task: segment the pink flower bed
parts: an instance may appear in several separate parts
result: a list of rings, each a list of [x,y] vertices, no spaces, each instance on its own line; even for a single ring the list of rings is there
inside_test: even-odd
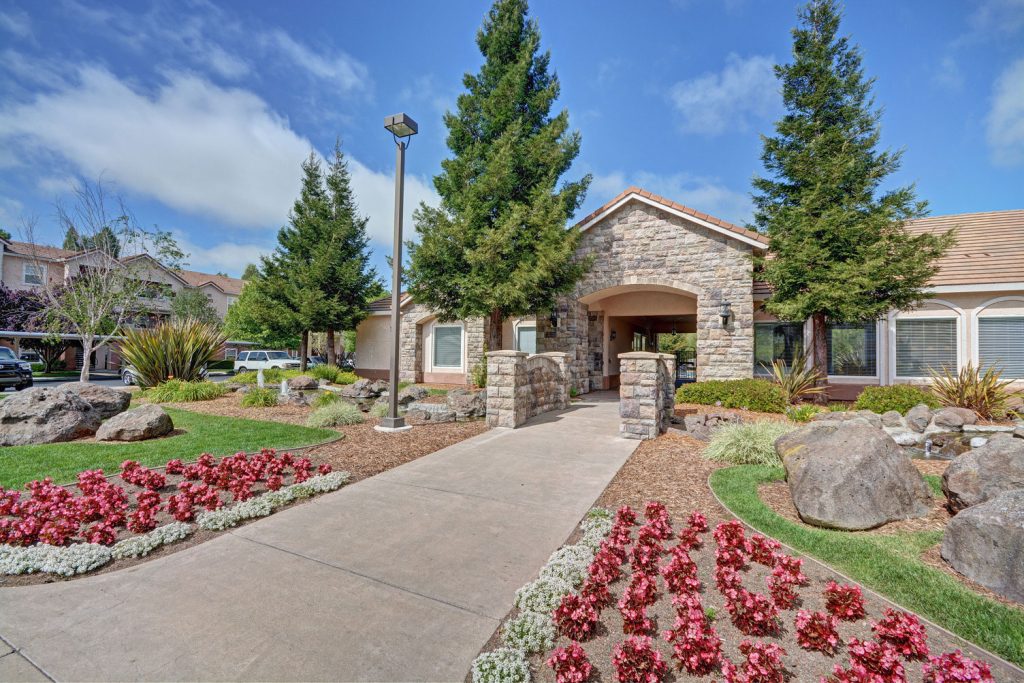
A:
[[[192,521],[200,511],[217,509],[231,502],[247,500],[259,492],[279,489],[287,480],[292,483],[306,481],[313,475],[313,463],[307,458],[296,458],[287,452],[279,456],[274,450],[266,449],[251,457],[241,453],[219,459],[205,453],[194,463],[186,465],[179,460],[169,460],[163,473],[130,460],[122,463],[118,482],[106,477],[101,469],[80,472],[75,487],[56,486],[49,478],[27,484],[25,492],[0,488],[0,544],[27,546],[39,543],[62,546],[81,541],[109,545],[130,535],[146,533],[156,527],[164,515],[181,522]],[[317,470],[321,475],[331,472],[330,464],[322,464]]]
[[[823,682],[900,683],[906,681],[905,661],[922,661],[924,682],[993,681],[989,665],[967,658],[959,650],[930,657],[926,629],[915,615],[889,608],[879,620],[870,623],[870,638],[842,640],[837,629],[841,621],[856,622],[867,618],[861,588],[831,581],[813,588],[803,571],[803,559],[787,555],[778,542],[755,533],[749,536],[738,520],[720,524],[713,530],[714,558],[713,582],[704,586],[691,552],[701,547],[708,530],[706,519],[698,512],[691,513],[684,528],[674,530],[664,505],[654,502],[646,504],[643,525],[634,511],[625,505],[616,513],[612,529],[596,553],[580,594],[567,596],[553,616],[561,634],[574,642],[556,650],[547,663],[555,670],[556,680],[581,683],[590,677],[594,666],[579,643],[593,637],[602,610],[614,604],[622,618],[622,637],[612,650],[612,668],[619,683],[656,683],[666,678],[669,664],[690,675],[735,683],[780,683],[794,676],[786,667],[788,652],[772,639],[787,631],[792,634],[786,648],[824,653],[835,661],[814,676]],[[740,659],[732,660],[723,653],[723,641],[702,601],[701,591],[719,591],[732,626],[747,638],[738,644]],[[659,635],[673,648],[670,662],[656,648],[655,624],[647,610],[667,596],[675,612],[674,624]],[[797,610],[808,590],[816,592],[825,611]],[[759,587],[751,578],[752,565],[763,565],[764,584]],[[617,601],[609,585],[619,578],[626,579]]]

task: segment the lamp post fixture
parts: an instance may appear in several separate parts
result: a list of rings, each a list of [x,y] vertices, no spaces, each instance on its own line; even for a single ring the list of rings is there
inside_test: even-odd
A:
[[[402,254],[402,235],[405,151],[409,145],[411,137],[418,132],[418,125],[412,118],[402,112],[385,118],[385,129],[392,133],[396,148],[395,206],[394,223],[394,241],[392,267],[391,309],[392,351],[390,371],[388,415],[375,427],[378,431],[393,432],[412,429],[398,413],[398,395],[400,352],[400,310]]]

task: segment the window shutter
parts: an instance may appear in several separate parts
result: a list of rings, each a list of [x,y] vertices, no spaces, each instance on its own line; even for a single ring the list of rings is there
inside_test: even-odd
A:
[[[1015,379],[1024,378],[1024,317],[978,318],[979,354],[979,365],[983,370],[993,366],[1001,372],[1004,379]]]
[[[433,329],[433,365],[437,367],[462,367],[462,328],[455,326],[440,326]]]
[[[896,324],[896,376],[901,377],[928,377],[934,372],[941,372],[944,368],[954,373],[957,368],[956,319],[897,319]]]

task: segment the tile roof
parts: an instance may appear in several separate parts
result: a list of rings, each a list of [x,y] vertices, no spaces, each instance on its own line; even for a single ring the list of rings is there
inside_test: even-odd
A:
[[[906,227],[910,233],[917,234],[926,232],[941,233],[954,227],[957,231],[957,243],[938,261],[939,271],[929,283],[933,286],[1015,283],[1024,282],[1024,209],[928,217],[909,222]]]
[[[51,246],[41,245],[34,245],[28,242],[14,241],[9,241],[7,249],[10,253],[23,256],[45,259],[62,260],[76,255],[78,252]]]
[[[755,231],[735,225],[721,219],[688,207],[635,186],[631,186],[601,207],[578,222],[577,226],[583,226],[612,208],[618,203],[629,196],[634,194],[643,197],[668,208],[692,216],[697,219],[717,226],[725,230],[759,242],[767,246],[769,240],[765,236]]]
[[[175,270],[174,272],[187,282],[191,287],[200,287],[208,284],[212,284],[218,287],[228,295],[239,295],[244,285],[244,280],[223,275],[217,274],[211,274],[188,270]]]
[[[368,305],[368,307],[371,312],[376,311],[391,311],[391,297],[389,293],[388,295],[372,301]],[[405,301],[409,294],[403,291],[401,295],[400,301]]]

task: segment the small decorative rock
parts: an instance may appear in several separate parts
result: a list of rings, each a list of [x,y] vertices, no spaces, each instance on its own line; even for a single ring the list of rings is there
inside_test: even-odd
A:
[[[917,432],[923,433],[931,421],[932,417],[932,410],[925,404],[918,404],[906,413],[906,421],[908,426]]]
[[[895,443],[900,446],[915,446],[920,442],[917,433],[903,429],[897,430],[887,431]]]
[[[1024,488],[1024,441],[1005,434],[995,434],[987,443],[956,458],[945,471],[942,478],[942,485],[950,511],[956,512],[984,502],[1006,491]]]
[[[159,405],[147,405],[120,414],[104,422],[95,435],[98,441],[140,441],[166,435],[173,430],[173,423],[170,417]]]
[[[955,570],[1001,595],[1019,602],[1024,602],[1024,488],[1002,493],[986,502],[971,507],[956,515],[947,525],[941,548],[941,555]]]
[[[131,394],[123,390],[85,382],[73,382],[61,385],[60,389],[76,394],[98,411],[104,420],[127,410],[131,400]]]
[[[0,446],[11,446],[65,442],[94,434],[101,424],[100,412],[76,394],[58,388],[40,387],[18,393],[0,402]]]
[[[886,412],[881,415],[881,420],[884,427],[900,427],[904,425],[903,416],[898,411],[892,410]]]
[[[969,442],[970,447],[973,449],[979,448],[985,445],[989,440],[985,437],[976,436],[971,438]]]
[[[319,382],[313,377],[306,375],[299,375],[288,380],[288,387],[294,391],[311,391],[319,389]]]

